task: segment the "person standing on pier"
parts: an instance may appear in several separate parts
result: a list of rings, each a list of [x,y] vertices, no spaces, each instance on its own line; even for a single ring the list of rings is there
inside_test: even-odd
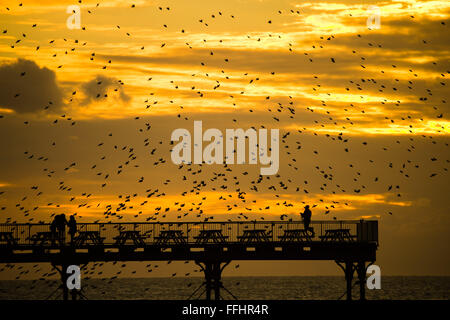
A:
[[[75,244],[74,243],[75,233],[76,235],[77,229],[77,224],[74,215],[71,215],[69,219],[68,226],[69,230],[69,234],[71,238],[71,245]]]
[[[55,216],[52,222],[51,223],[50,227],[51,237],[51,244],[54,245],[57,238],[57,227],[58,221],[57,217],[59,216]]]
[[[309,226],[311,222],[311,219],[312,213],[308,204],[304,207],[305,209],[303,213],[301,213],[302,220],[303,218],[304,227],[305,231],[306,231],[310,230],[312,234],[313,238],[315,235],[315,233],[313,228]]]
[[[59,235],[60,244],[63,245],[65,242],[65,234],[66,226],[68,223],[65,214],[60,214],[58,217],[57,228]]]

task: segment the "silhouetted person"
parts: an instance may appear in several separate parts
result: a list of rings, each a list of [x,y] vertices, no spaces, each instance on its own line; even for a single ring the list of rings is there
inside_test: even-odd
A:
[[[52,222],[51,223],[50,227],[51,237],[51,244],[54,245],[57,237],[57,225],[58,221],[57,217],[59,216],[55,216]]]
[[[301,213],[301,216],[303,220],[305,231],[311,230],[312,235],[314,238],[315,233],[312,227],[311,229],[309,226],[311,222],[311,218],[312,214],[311,210],[309,209],[309,205],[307,205],[304,207],[305,209],[303,213]]]
[[[65,242],[65,229],[68,222],[67,222],[65,214],[61,214],[57,216],[58,218],[56,226],[59,234],[60,244],[64,244]]]
[[[69,230],[69,234],[71,238],[71,243],[73,246],[74,240],[74,238],[77,231],[77,224],[74,215],[71,215],[69,219],[68,226]]]

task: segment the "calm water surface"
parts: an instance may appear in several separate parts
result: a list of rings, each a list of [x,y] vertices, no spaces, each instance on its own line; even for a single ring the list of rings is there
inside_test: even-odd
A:
[[[301,300],[310,299],[319,300],[328,299],[335,300],[340,298],[345,292],[345,282],[343,277],[315,277],[228,277],[223,279],[224,286],[239,299],[272,299]],[[82,281],[83,294],[89,299],[147,299],[156,300],[160,299],[179,300],[185,300],[202,284],[203,278],[125,278],[112,280],[92,279]],[[382,278],[382,290],[367,290],[367,299],[375,300],[382,299],[450,299],[450,277],[410,277],[386,276]],[[62,298],[58,289],[59,282],[52,280],[19,280],[17,281],[0,281],[0,299],[48,299]],[[222,290],[224,299],[233,299],[230,295]],[[354,290],[355,299],[359,294],[359,288],[355,285]]]

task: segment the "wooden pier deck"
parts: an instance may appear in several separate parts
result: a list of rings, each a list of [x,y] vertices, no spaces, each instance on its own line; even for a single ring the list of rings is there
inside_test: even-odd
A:
[[[60,272],[64,284],[67,276],[64,272],[69,265],[85,265],[90,262],[129,261],[138,261],[191,260],[200,266],[205,275],[205,287],[206,299],[211,299],[213,291],[215,299],[220,299],[220,289],[225,289],[221,282],[221,272],[233,260],[333,260],[343,269],[347,284],[347,299],[352,299],[352,281],[355,270],[360,282],[360,299],[365,299],[366,268],[375,261],[378,244],[378,221],[354,220],[352,221],[313,221],[310,226],[315,232],[305,231],[302,221],[189,222],[97,223],[79,223],[73,240],[67,233],[67,227],[65,233],[51,233],[49,224],[0,224],[0,263],[16,263],[49,262]],[[63,285],[64,299],[68,299],[69,290]]]

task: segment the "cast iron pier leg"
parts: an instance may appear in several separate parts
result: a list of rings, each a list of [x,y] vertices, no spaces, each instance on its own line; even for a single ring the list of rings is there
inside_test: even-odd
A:
[[[205,276],[206,288],[206,300],[211,300],[212,281],[212,264],[208,263],[205,263],[204,272]]]
[[[63,300],[67,301],[69,296],[69,291],[67,287],[67,275],[66,271],[67,269],[67,265],[63,264],[62,263],[61,268],[59,268],[54,264],[52,262],[52,266],[59,272],[61,279],[61,283],[60,288],[62,289],[63,293]]]
[[[340,261],[335,261],[336,263],[344,272],[346,283],[346,296],[347,300],[352,300],[352,285],[353,275],[356,268],[354,265],[353,261],[349,260],[342,264]]]
[[[215,262],[212,266],[213,282],[214,292],[214,296],[215,300],[220,300],[220,288],[222,287],[221,278],[221,271],[220,262],[216,263]]]
[[[204,272],[205,276],[205,284],[204,282],[205,288],[206,300],[212,300],[212,291],[214,291],[214,300],[220,300],[221,298],[220,293],[220,289],[223,288],[228,292],[223,286],[221,280],[221,275],[224,268],[228,265],[230,261],[224,262],[224,265],[221,266],[222,262],[218,261],[196,261],[196,264],[200,266],[201,270]]]
[[[347,300],[352,300],[352,283],[354,270],[353,265],[353,263],[349,261],[348,260],[345,264],[345,271],[346,287],[347,295],[346,293]]]
[[[360,289],[360,300],[365,300],[365,296],[366,276],[366,269],[365,262],[363,261],[359,261],[357,268],[357,272],[359,281]]]

